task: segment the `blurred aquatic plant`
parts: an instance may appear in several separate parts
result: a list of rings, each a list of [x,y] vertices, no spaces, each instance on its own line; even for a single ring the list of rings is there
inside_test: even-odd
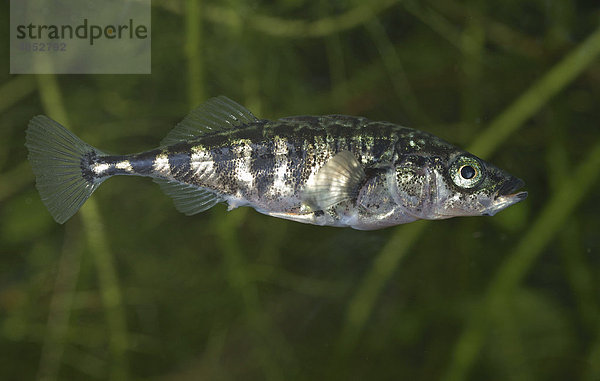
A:
[[[89,200],[81,210],[80,214],[90,251],[93,257],[98,276],[99,289],[102,300],[109,332],[108,345],[112,360],[108,374],[110,379],[123,380],[129,378],[128,364],[126,355],[127,343],[127,330],[120,289],[112,254],[108,247],[108,241],[104,227],[99,214],[95,200]],[[45,113],[50,116],[68,124],[68,117],[61,92],[55,76],[51,75],[39,76],[38,83],[38,89]],[[55,324],[50,317],[48,333],[53,333]],[[47,367],[56,369],[56,362],[60,361],[60,357],[54,357],[54,364],[48,364]],[[57,340],[49,335],[46,340],[46,345],[51,340]],[[41,378],[45,378],[47,374],[41,373]],[[57,376],[57,372],[55,369],[52,375]],[[72,277],[71,282],[76,281],[76,277]],[[70,253],[63,252],[63,256]],[[44,366],[39,370],[44,371]],[[70,306],[66,305],[67,311]],[[64,332],[64,327],[60,330]],[[71,283],[70,288],[74,287]],[[71,259],[75,261],[80,259]]]
[[[600,30],[598,30],[529,89],[498,117],[490,123],[489,127],[480,134],[468,150],[484,157],[488,156],[515,130],[521,126],[524,121],[538,111],[540,107],[594,61],[600,53]],[[368,274],[356,297],[350,305],[345,328],[342,334],[342,347],[352,346],[351,342],[357,339],[349,338],[359,333],[365,322],[378,294],[397,266],[402,257],[422,233],[427,222],[404,228],[412,230],[407,233],[400,228],[376,259],[372,273]],[[557,228],[544,225],[536,230],[535,224],[529,231],[526,247],[533,238],[538,238],[532,249],[523,249],[525,254],[519,254],[520,257],[535,255],[537,246],[548,242],[553,236],[552,232],[561,225],[564,219],[585,193],[588,188],[583,184],[593,184],[600,169],[594,165],[596,159],[592,150],[592,156],[584,160],[584,164],[591,165],[591,168],[582,168],[583,174],[565,183],[565,188],[561,189],[563,197],[557,200],[557,210],[550,209],[549,215],[542,215],[540,221],[556,221]],[[582,193],[579,198],[573,193],[575,189]],[[497,275],[501,279],[509,279],[505,275]],[[559,216],[563,218],[549,218],[549,216]]]
[[[456,2],[449,0],[308,3],[302,0],[273,3],[236,1],[153,1],[153,75],[147,76],[0,76],[0,262],[4,270],[0,275],[0,378],[5,379],[323,379],[566,379],[596,380],[600,377],[600,327],[598,323],[598,198],[595,190],[600,172],[598,117],[600,31],[596,30],[600,9],[596,5],[561,2]],[[492,218],[420,222],[380,232],[360,232],[300,225],[266,218],[244,208],[228,213],[221,207],[191,218],[177,214],[166,196],[143,179],[121,179],[108,182],[64,228],[53,223],[37,197],[23,144],[25,127],[31,116],[46,112],[96,145],[113,151],[130,152],[153,147],[186,112],[207,97],[222,94],[235,98],[261,117],[278,117],[292,114],[351,113],[400,122],[470,146],[469,151],[487,158],[492,155],[526,180],[531,197],[526,203]],[[0,48],[8,56],[7,43]]]

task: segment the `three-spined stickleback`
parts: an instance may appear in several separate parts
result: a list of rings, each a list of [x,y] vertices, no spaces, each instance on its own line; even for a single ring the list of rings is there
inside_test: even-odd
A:
[[[81,140],[60,124],[45,116],[34,117],[28,127],[26,144],[41,198],[56,221],[60,223],[67,221],[105,180],[116,175],[150,176],[174,202],[177,209],[188,215],[202,212],[223,201],[232,209],[241,206],[250,206],[267,215],[316,225],[347,226],[363,230],[371,230],[423,219],[442,219],[458,216],[491,215],[527,197],[527,192],[516,192],[525,184],[521,180],[431,134],[391,123],[371,121],[362,117],[340,115],[287,117],[274,121],[259,119],[242,106],[224,96],[211,99],[193,111],[168,134],[157,149],[130,155],[108,155]]]

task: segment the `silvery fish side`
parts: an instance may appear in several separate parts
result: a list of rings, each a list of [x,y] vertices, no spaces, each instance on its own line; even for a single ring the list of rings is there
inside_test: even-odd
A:
[[[222,96],[211,99],[193,111],[168,134],[157,149],[130,155],[108,155],[82,141],[58,123],[45,116],[34,117],[28,127],[26,144],[41,198],[56,221],[62,224],[71,217],[103,181],[115,175],[131,175],[151,177],[174,202],[177,209],[188,215],[199,213],[221,202],[227,203],[230,210],[239,206],[250,206],[267,215],[316,225],[345,226],[363,230],[377,229],[423,219],[442,219],[458,216],[491,215],[525,198],[527,192],[517,192],[523,182],[488,163],[428,133],[385,122],[376,122],[360,117],[338,115],[289,117],[273,121],[257,119],[251,112],[228,98]]]

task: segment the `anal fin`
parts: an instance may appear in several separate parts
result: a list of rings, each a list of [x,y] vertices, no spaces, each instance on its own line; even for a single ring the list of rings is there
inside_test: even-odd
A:
[[[365,172],[356,158],[350,151],[341,151],[330,159],[317,173],[313,179],[309,182],[304,190],[303,195],[304,202],[310,206],[313,210],[324,210],[339,203],[356,197],[359,187],[363,182],[366,177]]]
[[[222,200],[222,198],[208,189],[180,182],[161,179],[154,179],[154,181],[160,185],[162,191],[173,199],[174,204],[177,210],[187,215],[193,215],[209,209]]]

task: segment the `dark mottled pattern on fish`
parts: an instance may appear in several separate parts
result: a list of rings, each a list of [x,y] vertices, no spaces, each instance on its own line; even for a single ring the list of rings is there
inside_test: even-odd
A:
[[[197,141],[175,145],[155,154],[151,165],[146,154],[145,169],[151,166],[166,169],[160,172],[165,177],[214,189],[221,193],[230,195],[255,203],[260,207],[273,209],[280,205],[283,211],[293,211],[299,207],[299,192],[308,179],[312,175],[334,155],[345,150],[352,152],[366,168],[382,161],[390,160],[395,145],[400,135],[405,140],[415,135],[415,131],[387,123],[371,122],[364,118],[343,116],[302,116],[273,121],[263,121],[237,130],[209,135]],[[169,169],[160,165],[159,156],[167,154]],[[191,164],[193,156],[192,148],[196,149],[198,158],[196,164]],[[197,167],[210,167],[209,172],[203,171],[198,172]],[[140,163],[134,156],[131,163]],[[143,167],[137,165],[138,171]]]

